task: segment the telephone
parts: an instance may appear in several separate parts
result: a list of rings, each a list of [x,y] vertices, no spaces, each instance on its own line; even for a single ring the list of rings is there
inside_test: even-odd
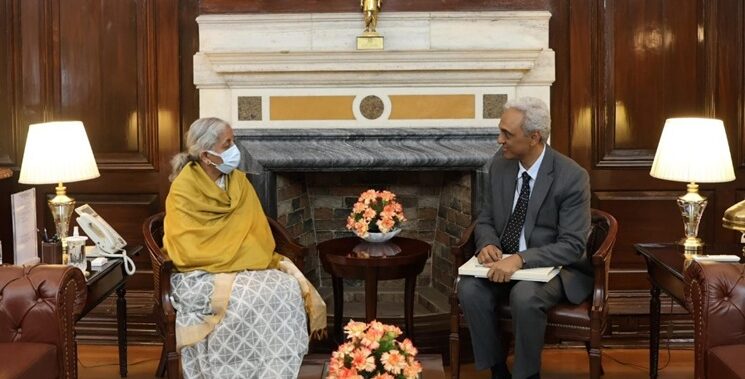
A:
[[[135,273],[135,265],[131,258],[127,256],[126,251],[124,248],[127,244],[125,240],[99,215],[89,205],[85,204],[75,209],[76,213],[81,217],[75,219],[80,226],[96,245],[96,251],[90,256],[100,256],[114,258],[122,258],[124,262],[125,270],[129,276]]]

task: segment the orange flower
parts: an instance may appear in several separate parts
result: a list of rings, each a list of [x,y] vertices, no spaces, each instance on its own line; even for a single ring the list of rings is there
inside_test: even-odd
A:
[[[363,379],[363,377],[362,376],[358,374],[357,370],[353,368],[343,368],[338,371],[336,378],[341,379]]]
[[[362,202],[356,202],[353,207],[353,212],[359,214],[360,214],[366,210],[367,208],[366,204]]]
[[[417,355],[418,351],[414,346],[410,339],[407,338],[400,342],[399,345],[401,349],[406,355],[411,356]]]
[[[379,229],[382,233],[386,233],[390,231],[395,225],[395,223],[392,219],[388,218],[384,219],[382,219],[376,222]]]
[[[373,379],[395,379],[393,376],[387,373],[382,373],[370,378]]]
[[[383,353],[380,359],[383,364],[385,369],[390,372],[396,375],[400,374],[407,365],[406,360],[404,356],[400,354],[400,352],[396,350],[393,350],[389,352]]]
[[[357,369],[359,371],[365,371],[372,372],[375,368],[375,357],[371,354],[371,350],[363,348],[361,348],[352,352],[352,360],[351,364],[353,368]]]
[[[369,208],[365,210],[363,214],[363,217],[368,220],[372,220],[377,214],[377,213],[374,209],[370,208]]]
[[[390,334],[394,339],[401,335],[402,333],[401,329],[399,327],[392,325],[385,325],[384,323],[383,328],[384,332]]]
[[[367,324],[363,322],[357,322],[350,320],[348,324],[344,327],[345,333],[349,338],[356,339],[362,338],[366,329],[367,329]]]
[[[395,200],[395,194],[392,193],[392,192],[385,190],[380,192],[380,196],[382,199],[383,200],[387,202],[392,201],[394,198]]]
[[[364,204],[368,205],[375,200],[378,196],[378,192],[372,189],[369,189],[361,194],[359,198],[359,201],[364,203]]]
[[[403,371],[403,375],[408,379],[416,379],[418,378],[418,374],[422,372],[422,367],[420,362],[416,361],[414,361],[404,367]]]
[[[383,336],[384,332],[381,330],[376,330],[371,328],[367,330],[367,331],[362,338],[360,342],[363,346],[365,346],[370,349],[377,349],[380,345],[380,340]]]

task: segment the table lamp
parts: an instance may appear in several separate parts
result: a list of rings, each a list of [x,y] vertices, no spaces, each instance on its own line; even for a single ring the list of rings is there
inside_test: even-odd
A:
[[[745,199],[735,204],[727,209],[724,214],[722,220],[722,226],[726,228],[731,229],[738,231],[742,233],[741,239],[741,243],[745,242]],[[743,247],[742,251],[745,255],[745,247]]]
[[[707,199],[698,193],[698,183],[715,183],[733,181],[735,177],[729,148],[723,122],[717,119],[699,118],[671,118],[666,120],[651,169],[650,175],[656,178],[674,181],[687,182],[687,193],[676,200],[683,216],[685,236],[681,242],[686,252],[693,253],[701,250],[705,243],[697,236],[700,221],[707,203]]]
[[[89,141],[82,122],[78,121],[63,121],[34,124],[30,125],[26,142],[19,180],[19,183],[30,184],[57,184],[55,197],[47,202],[54,219],[57,234],[64,246],[69,227],[69,223],[76,201],[66,195],[66,187],[62,184],[95,178],[100,176]]]

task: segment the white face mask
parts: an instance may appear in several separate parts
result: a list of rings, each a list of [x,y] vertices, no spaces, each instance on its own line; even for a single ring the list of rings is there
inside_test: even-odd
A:
[[[237,168],[239,164],[241,159],[241,155],[240,151],[234,143],[231,147],[221,153],[217,153],[212,151],[206,151],[209,153],[218,156],[222,159],[223,163],[219,164],[216,164],[210,161],[212,165],[216,167],[219,171],[225,174],[230,174],[233,170]]]

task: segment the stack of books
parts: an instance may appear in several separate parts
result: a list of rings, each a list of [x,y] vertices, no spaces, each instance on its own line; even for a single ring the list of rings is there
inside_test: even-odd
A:
[[[561,271],[561,266],[555,267],[543,267],[528,269],[521,269],[517,271],[512,275],[511,280],[521,280],[532,281],[547,282],[557,275]],[[479,264],[476,256],[474,256],[460,267],[458,268],[458,275],[471,276],[485,278],[489,270],[489,267]],[[511,254],[504,254],[502,259],[509,257]]]

